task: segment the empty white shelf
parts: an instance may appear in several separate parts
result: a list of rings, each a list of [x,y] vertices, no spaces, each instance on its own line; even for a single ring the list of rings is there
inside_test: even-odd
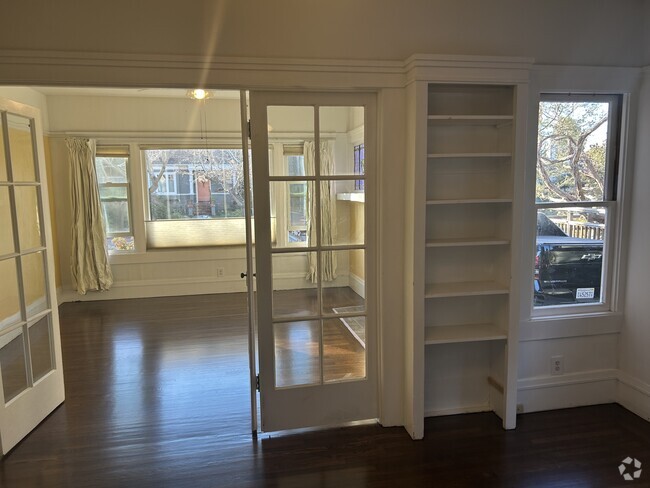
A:
[[[479,204],[502,203],[511,203],[513,199],[509,198],[469,198],[467,199],[431,199],[426,201],[426,205],[439,205],[462,204]]]
[[[468,153],[431,153],[427,154],[428,159],[457,158],[507,158],[511,157],[511,153],[495,152],[472,152]]]
[[[509,244],[510,240],[490,237],[485,238],[475,238],[453,239],[455,238],[447,239],[431,239],[426,241],[426,247],[452,247],[475,246],[482,246],[505,245]]]
[[[451,283],[429,284],[425,286],[425,298],[438,298],[468,296],[491,295],[501,295],[510,293],[508,287],[496,282],[488,281],[483,281],[479,282],[459,282]]]
[[[506,333],[494,324],[465,324],[463,325],[439,326],[429,326],[425,327],[425,344],[443,344],[500,340],[504,340],[508,337]]]
[[[430,124],[453,125],[489,125],[496,126],[513,122],[513,115],[429,115],[428,118]]]
[[[343,193],[337,193],[337,200],[342,201],[348,201],[361,203],[365,203],[365,192],[347,192]]]

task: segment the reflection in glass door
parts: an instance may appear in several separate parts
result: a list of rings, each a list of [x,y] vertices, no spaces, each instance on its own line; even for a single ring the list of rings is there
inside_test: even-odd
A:
[[[374,250],[374,242],[367,238],[373,226],[371,207],[374,190],[371,170],[366,175],[365,157],[375,153],[367,138],[374,130],[374,98],[363,95],[327,95],[251,93],[256,213],[256,242],[262,429],[266,431],[335,424],[347,421],[376,418],[376,334],[374,326],[374,268],[367,265]],[[274,158],[268,158],[269,146],[273,147]]]
[[[42,134],[36,125],[38,112],[30,107],[0,99],[0,220],[2,227],[0,234],[0,357],[0,438],[4,455],[63,400],[63,381],[58,320],[50,250],[51,238],[47,208],[43,206],[46,196],[43,160]]]

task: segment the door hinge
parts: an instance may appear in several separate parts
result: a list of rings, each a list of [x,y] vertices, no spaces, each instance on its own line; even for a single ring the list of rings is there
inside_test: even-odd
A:
[[[251,122],[249,119],[247,123],[247,128],[248,138],[251,139]]]
[[[261,392],[260,385],[260,378],[259,374],[257,375],[256,376],[256,390],[259,392]]]

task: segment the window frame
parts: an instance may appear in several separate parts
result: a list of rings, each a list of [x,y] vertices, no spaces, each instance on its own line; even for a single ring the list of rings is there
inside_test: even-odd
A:
[[[535,183],[532,190],[533,225],[533,261],[537,253],[537,215],[539,210],[548,209],[581,208],[602,208],[606,209],[605,232],[603,243],[601,279],[601,301],[594,303],[577,303],[556,305],[534,306],[534,283],[535,277],[533,272],[530,290],[531,318],[544,318],[564,316],[575,316],[616,311],[616,291],[619,285],[614,281],[618,274],[620,241],[621,235],[621,213],[622,205],[621,196],[622,190],[623,134],[624,126],[623,121],[624,95],[612,93],[541,93],[537,102],[536,120],[539,120],[540,105],[544,102],[596,102],[609,104],[609,114],[607,134],[607,148],[603,195],[602,200],[587,200],[576,202],[536,202],[537,157],[533,158],[533,171]],[[538,149],[539,125],[536,125],[534,146],[536,156]]]
[[[303,231],[307,232],[307,225],[301,226],[291,225],[291,207],[290,202],[291,194],[290,185],[297,182],[288,182],[282,186],[281,193],[274,196],[275,201],[276,229],[276,239],[280,247],[293,247],[297,248],[306,247],[306,241],[291,242],[288,235],[290,231]],[[304,157],[303,149],[304,145],[304,141],[296,142],[284,142],[276,142],[277,152],[281,157],[276,158],[283,167],[275,169],[274,173],[285,175],[289,175],[289,156],[300,156]],[[307,185],[305,184],[304,194],[305,202],[305,210],[307,213]]]
[[[363,141],[352,144],[353,148],[353,162],[354,166],[353,170],[355,175],[361,176],[365,176],[365,145]],[[365,189],[365,178],[354,179],[354,190],[363,192]],[[359,160],[358,163],[359,167],[357,169],[357,155]],[[364,157],[361,156],[363,150]]]
[[[205,219],[159,219],[155,220],[151,218],[151,203],[148,189],[149,177],[145,151],[150,150],[179,149],[230,149],[243,150],[240,139],[225,138],[219,142],[207,144],[203,141],[175,143],[165,140],[156,140],[134,143],[134,151],[137,151],[139,159],[139,190],[142,194],[142,220],[141,224],[143,236],[142,252],[152,252],[163,250],[185,251],[192,249],[205,249],[223,247],[245,246],[245,216],[237,217],[220,217]],[[179,226],[190,225],[195,221],[197,227],[209,225],[212,233],[227,237],[221,243],[208,239],[200,242],[176,244],[169,244],[155,237],[173,225],[177,231]],[[198,192],[195,180],[191,185],[191,193],[187,194],[181,193],[171,194],[191,196],[195,204],[198,200]],[[210,194],[226,198],[227,192],[213,192],[210,185]],[[190,172],[192,180],[195,173],[193,168]],[[178,191],[178,177],[176,181]]]
[[[106,251],[110,254],[126,254],[136,252],[136,242],[134,229],[132,197],[131,188],[131,158],[129,145],[110,145],[98,144],[95,150],[94,161],[96,176],[97,174],[97,158],[106,157],[125,158],[125,173],[127,181],[123,183],[100,183],[97,178],[98,190],[100,197],[100,206],[104,200],[101,198],[101,188],[124,188],[126,191],[126,195],[129,223],[129,232],[108,232],[108,223],[102,219],[106,238],[131,238],[133,242],[133,249],[125,250],[114,249]],[[102,216],[103,214],[103,205],[102,207]]]

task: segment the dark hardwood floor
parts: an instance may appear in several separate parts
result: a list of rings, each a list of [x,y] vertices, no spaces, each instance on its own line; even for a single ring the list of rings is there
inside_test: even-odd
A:
[[[583,487],[650,486],[650,424],[615,404],[522,415],[515,431],[502,431],[500,420],[491,413],[426,419],[426,440],[412,442],[404,429],[365,425],[286,435],[261,434],[257,440],[250,435],[245,294],[76,303],[61,306],[61,321],[67,401],[0,462],[0,486],[4,488],[52,487],[297,487]],[[627,455],[641,460],[644,468],[640,481],[627,482],[618,474],[618,465]]]

